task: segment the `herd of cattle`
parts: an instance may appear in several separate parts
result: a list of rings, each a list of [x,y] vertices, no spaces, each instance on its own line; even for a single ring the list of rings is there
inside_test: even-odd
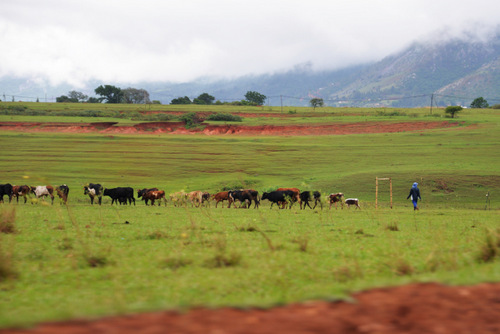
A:
[[[253,202],[254,208],[258,208],[261,200],[268,200],[271,204],[271,209],[275,203],[280,209],[291,208],[294,203],[299,203],[301,209],[309,208],[314,209],[319,205],[323,209],[320,191],[301,191],[296,188],[279,188],[274,191],[264,192],[261,196],[258,191],[250,189],[223,191],[212,195],[207,192],[199,191],[173,193],[169,195],[170,202],[175,206],[182,206],[189,205],[199,207],[205,203],[209,204],[211,200],[215,201],[215,208],[220,203],[228,202],[228,207],[237,207],[250,208]],[[65,184],[55,187],[50,185],[42,186],[19,186],[8,184],[0,184],[0,202],[3,202],[4,196],[8,196],[10,203],[15,196],[17,203],[20,197],[24,197],[24,204],[32,193],[36,199],[50,197],[53,205],[55,191],[64,204],[68,203],[69,187]],[[84,194],[89,196],[91,204],[97,203],[101,205],[103,196],[107,196],[112,199],[111,203],[135,205],[134,190],[130,187],[105,188],[100,184],[91,183],[83,187]],[[146,206],[150,202],[153,207],[157,200],[159,206],[163,201],[167,206],[167,199],[165,191],[154,188],[137,189],[137,197],[145,201]],[[330,210],[333,204],[336,209],[339,202],[343,209],[344,202],[349,208],[352,204],[360,209],[358,198],[344,198],[344,193],[332,193],[327,196]],[[314,202],[314,206],[310,205]]]

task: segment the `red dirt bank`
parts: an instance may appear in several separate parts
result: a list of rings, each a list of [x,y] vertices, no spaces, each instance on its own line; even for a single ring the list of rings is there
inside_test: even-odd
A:
[[[317,124],[294,126],[278,126],[272,125],[254,126],[232,125],[220,125],[202,124],[201,129],[186,129],[182,122],[155,122],[141,123],[131,126],[117,125],[113,122],[89,123],[47,123],[25,122],[0,122],[0,130],[31,132],[54,132],[77,133],[130,134],[189,134],[222,135],[245,135],[256,136],[263,135],[278,136],[321,135],[337,135],[371,133],[385,133],[428,130],[428,129],[445,128],[458,126],[459,122],[437,121],[417,121],[413,122],[369,122],[347,123]]]
[[[500,284],[482,284],[474,286],[451,287],[438,284],[412,284],[394,288],[376,289],[352,295],[354,302],[315,302],[296,304],[264,310],[259,309],[241,310],[231,308],[213,309],[193,309],[184,314],[170,311],[104,318],[96,321],[84,320],[42,324],[31,330],[0,330],[1,334],[25,333],[40,334],[129,333],[260,333],[291,333],[379,333],[390,334],[395,333],[438,334],[500,333]]]

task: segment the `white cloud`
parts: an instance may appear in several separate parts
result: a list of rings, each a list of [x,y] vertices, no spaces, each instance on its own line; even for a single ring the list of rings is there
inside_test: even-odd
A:
[[[0,77],[8,75],[43,78],[54,84],[65,82],[77,87],[92,79],[117,82],[154,81],[188,81],[204,76],[233,77],[248,74],[258,74],[288,69],[303,63],[311,63],[314,69],[337,68],[356,63],[377,60],[404,47],[415,40],[439,31],[440,35],[459,36],[463,30],[472,30],[482,37],[500,23],[497,13],[500,7],[497,0],[432,1],[428,0],[347,0],[326,2],[318,0],[303,1],[223,0],[210,1],[198,0],[162,1],[156,0],[134,1],[99,0],[82,1],[54,0],[49,1],[5,0],[0,15]]]

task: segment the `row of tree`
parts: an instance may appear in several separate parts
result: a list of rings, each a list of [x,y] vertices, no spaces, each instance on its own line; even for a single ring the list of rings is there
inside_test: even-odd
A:
[[[139,104],[160,104],[160,101],[151,101],[149,93],[144,89],[128,88],[124,89],[111,85],[101,85],[94,90],[99,97],[90,97],[78,91],[71,91],[67,94],[56,98],[56,102],[72,102],[77,103],[81,102],[94,103],[116,103]],[[187,96],[175,98],[169,104],[187,104],[210,105],[215,103],[215,97],[207,93],[203,93],[192,100]],[[263,105],[267,97],[259,92],[253,91],[247,91],[244,100],[229,103],[231,104],[250,105]],[[475,98],[469,107],[473,108],[488,108],[490,104],[482,97]],[[311,107],[315,108],[324,106],[324,100],[321,98],[311,98],[310,103]],[[215,104],[225,104],[217,100]],[[452,117],[455,115],[452,112]]]
[[[170,104],[189,104],[210,105],[214,103],[218,105],[223,103],[219,101],[214,102],[215,98],[207,93],[203,93],[191,101],[191,99],[186,96],[173,99]],[[238,101],[229,103],[231,104],[250,105],[263,105],[267,97],[260,93],[253,91],[248,91],[245,95],[245,100]]]
[[[125,103],[136,104],[155,103],[150,100],[149,94],[146,90],[142,89],[131,88],[131,87],[124,89],[110,85],[101,85],[95,89],[95,93],[101,97],[90,97],[78,91],[70,91],[67,96],[66,94],[56,98],[56,102],[72,102],[77,103],[81,102],[94,103]]]
[[[56,98],[56,102],[91,103],[116,103],[139,104],[161,103],[158,101],[151,101],[149,93],[145,89],[128,88],[124,89],[111,85],[101,85],[95,89],[95,94],[101,97],[89,97],[81,92],[75,91],[70,91],[67,95],[63,95]],[[171,101],[171,104],[190,104],[209,105],[214,104],[215,98],[207,93],[203,93],[192,101],[189,97],[185,96],[176,98]],[[254,105],[263,105],[267,97],[260,93],[253,91],[248,91],[245,95],[245,100],[241,100],[241,104]],[[217,104],[222,104],[219,100]]]

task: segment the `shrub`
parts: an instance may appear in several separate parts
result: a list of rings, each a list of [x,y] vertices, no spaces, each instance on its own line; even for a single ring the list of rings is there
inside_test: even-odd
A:
[[[208,116],[207,120],[214,121],[225,121],[240,122],[242,121],[242,117],[241,116],[223,113],[218,113],[216,114],[212,114]]]
[[[195,112],[190,112],[179,117],[179,120],[185,123],[185,127],[188,128],[190,128],[196,126],[196,125],[201,123],[202,121]]]

